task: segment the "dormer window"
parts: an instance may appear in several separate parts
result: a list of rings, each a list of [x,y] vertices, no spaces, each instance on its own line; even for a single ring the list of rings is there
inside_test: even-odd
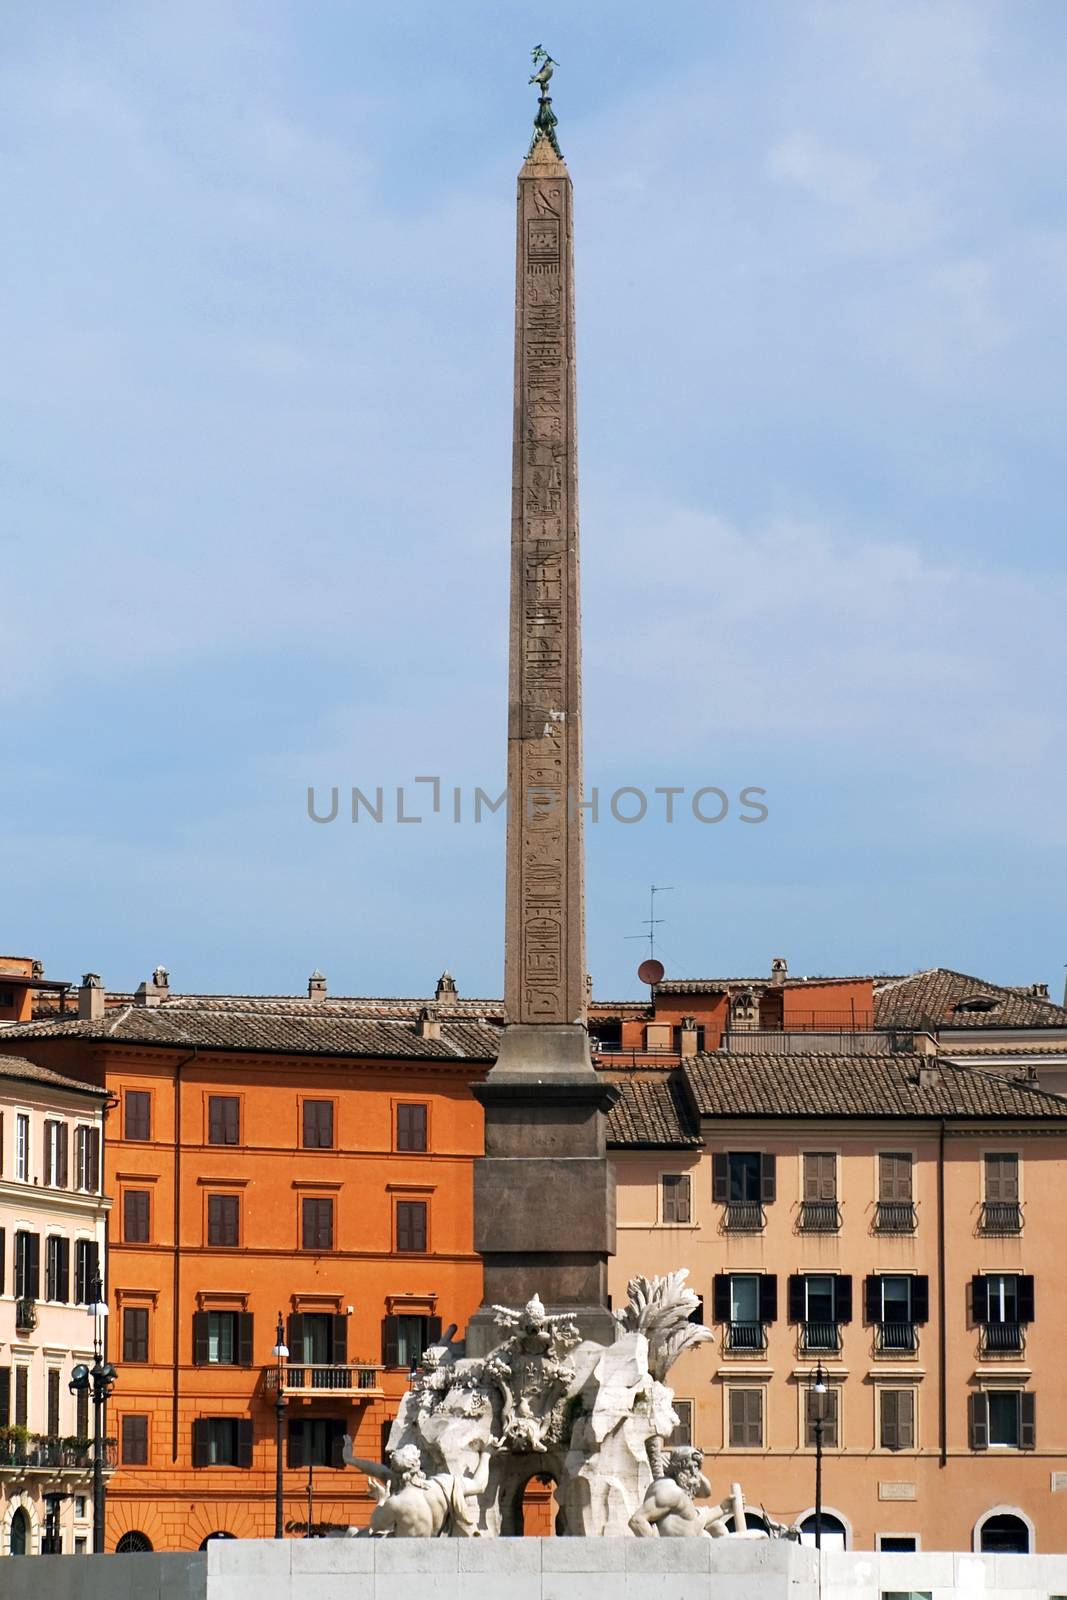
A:
[[[986,995],[975,995],[963,998],[955,1005],[954,1010],[957,1014],[988,1013],[998,1009],[999,1003],[997,997]]]

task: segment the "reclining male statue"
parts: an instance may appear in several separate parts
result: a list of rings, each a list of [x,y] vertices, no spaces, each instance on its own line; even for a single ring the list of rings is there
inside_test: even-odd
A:
[[[483,1493],[488,1485],[490,1455],[483,1450],[476,1474],[466,1478],[446,1472],[425,1476],[418,1447],[410,1443],[390,1452],[389,1465],[354,1457],[351,1437],[346,1434],[343,1444],[344,1463],[366,1473],[378,1502],[371,1517],[369,1532],[374,1537],[479,1537],[476,1508],[473,1514],[466,1501]]]

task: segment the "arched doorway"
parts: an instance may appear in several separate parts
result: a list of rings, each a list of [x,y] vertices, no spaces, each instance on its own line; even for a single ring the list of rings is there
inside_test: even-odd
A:
[[[977,1531],[977,1548],[981,1553],[998,1554],[1029,1554],[1032,1547],[1032,1530],[1028,1520],[1018,1513],[1010,1511],[996,1511],[987,1515],[979,1525]]]
[[[848,1541],[848,1530],[843,1520],[832,1511],[823,1510],[820,1515],[821,1529],[821,1549],[826,1550],[846,1550]],[[799,1524],[801,1531],[801,1543],[810,1547],[815,1546],[815,1514],[811,1512],[802,1518]]]
[[[750,1531],[761,1532],[769,1535],[770,1529],[767,1521],[763,1516],[745,1506],[745,1517],[746,1529]],[[731,1533],[736,1531],[734,1519],[732,1515],[726,1519],[725,1525]]]
[[[517,1488],[512,1505],[510,1521],[513,1535],[529,1537],[551,1537],[560,1532],[561,1513],[555,1494],[556,1483],[552,1476],[544,1473],[531,1476]]]
[[[29,1523],[25,1510],[20,1507],[13,1512],[9,1532],[9,1546],[11,1555],[26,1555],[28,1550],[29,1534]]]
[[[220,1530],[208,1534],[200,1543],[199,1550],[204,1551],[211,1542],[223,1540],[234,1540],[237,1536],[228,1531]]]
[[[143,1532],[132,1530],[122,1535],[116,1545],[116,1553],[144,1553],[151,1552],[153,1548],[152,1543]]]

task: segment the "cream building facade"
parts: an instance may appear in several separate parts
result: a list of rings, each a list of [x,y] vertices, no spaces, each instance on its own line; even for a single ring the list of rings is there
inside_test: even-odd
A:
[[[86,1310],[94,1274],[104,1259],[107,1201],[101,1191],[103,1124],[108,1095],[18,1057],[0,1057],[0,1555],[37,1554],[52,1548],[71,1555],[92,1550],[91,1415],[85,1402],[68,1391],[73,1366],[93,1359],[93,1322]]]

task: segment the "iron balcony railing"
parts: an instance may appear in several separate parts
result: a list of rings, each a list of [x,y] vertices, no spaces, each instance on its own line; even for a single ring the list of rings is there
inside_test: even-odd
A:
[[[981,1353],[986,1354],[1022,1354],[1025,1348],[1025,1333],[1024,1326],[1017,1322],[1002,1321],[983,1324],[981,1331]]]
[[[841,1348],[841,1325],[835,1322],[806,1322],[801,1325],[801,1339],[800,1343],[801,1353],[838,1353]]]
[[[377,1364],[358,1362],[354,1363],[283,1363],[281,1370],[282,1389],[285,1393],[310,1396],[342,1394],[367,1397],[380,1396],[382,1392],[380,1377],[383,1367]],[[277,1387],[278,1371],[276,1366],[265,1368],[265,1384],[270,1391]]]
[[[726,1204],[724,1216],[724,1231],[736,1232],[758,1233],[764,1230],[766,1219],[762,1204],[757,1201],[731,1201]]]
[[[915,1353],[918,1348],[918,1334],[916,1325],[911,1322],[895,1321],[879,1323],[876,1328],[876,1350],[880,1353]]]
[[[724,1349],[729,1352],[743,1352],[748,1353],[765,1351],[767,1344],[766,1326],[759,1322],[730,1322],[725,1328]]]
[[[22,1470],[67,1471],[90,1471],[93,1463],[93,1442],[89,1439],[49,1435],[23,1434],[21,1430],[0,1427],[0,1469],[15,1468]],[[117,1462],[117,1440],[109,1439],[104,1441],[103,1461],[106,1468],[113,1469]]]
[[[812,1233],[837,1233],[841,1226],[841,1216],[837,1200],[808,1200],[800,1203],[799,1224],[800,1231]]]
[[[1021,1233],[1023,1225],[1023,1216],[1021,1204],[1017,1201],[984,1201],[982,1207],[980,1227],[982,1233],[994,1235],[1008,1235]]]
[[[891,1234],[905,1234],[915,1232],[917,1224],[917,1216],[914,1201],[879,1201],[876,1206],[875,1219],[875,1232]]]

